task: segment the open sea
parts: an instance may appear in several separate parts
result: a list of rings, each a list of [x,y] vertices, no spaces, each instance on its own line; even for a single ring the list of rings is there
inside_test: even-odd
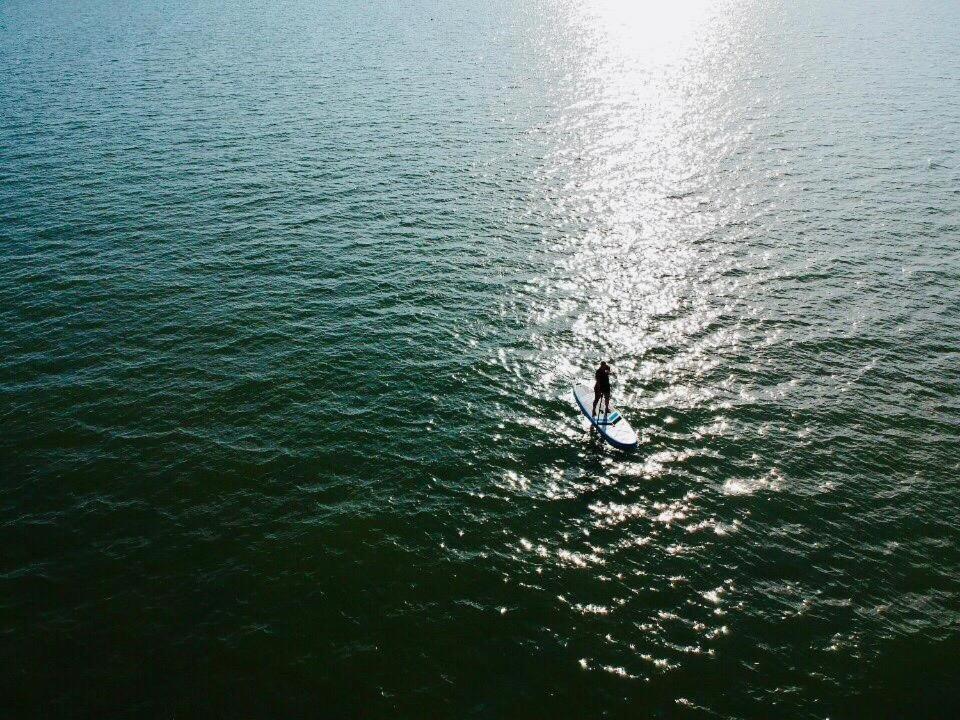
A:
[[[349,0],[1,0],[0,5],[0,715],[4,718],[957,718],[960,708],[960,7],[956,0],[879,1]],[[590,437],[570,390],[604,358],[618,370],[613,399],[641,435],[637,452],[621,453]]]

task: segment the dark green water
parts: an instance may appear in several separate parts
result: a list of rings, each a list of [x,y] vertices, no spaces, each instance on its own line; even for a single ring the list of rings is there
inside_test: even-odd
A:
[[[3,1],[0,13],[0,715],[7,717],[813,718],[952,717],[960,710],[960,551],[958,547],[960,382],[960,4],[947,2],[528,3]],[[603,357],[620,370],[614,397],[643,437],[631,456],[592,443],[568,390]]]

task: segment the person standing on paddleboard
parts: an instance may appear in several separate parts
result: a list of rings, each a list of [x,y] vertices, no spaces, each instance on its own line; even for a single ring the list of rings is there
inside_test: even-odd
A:
[[[610,366],[605,361],[601,361],[600,365],[595,373],[594,399],[591,414],[596,416],[597,405],[601,399],[605,399],[605,412],[609,415],[610,397],[610,376],[615,374]]]

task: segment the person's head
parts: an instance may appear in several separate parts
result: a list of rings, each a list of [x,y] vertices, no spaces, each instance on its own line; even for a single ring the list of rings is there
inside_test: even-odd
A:
[[[607,362],[602,360],[601,361],[600,366],[601,368],[605,368],[608,367]]]

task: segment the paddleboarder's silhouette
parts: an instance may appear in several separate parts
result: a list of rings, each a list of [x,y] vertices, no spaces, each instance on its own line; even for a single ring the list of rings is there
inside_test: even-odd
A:
[[[610,376],[615,374],[607,362],[601,361],[600,365],[595,373],[594,399],[591,414],[595,417],[598,404],[601,399],[605,399],[605,411],[608,415],[610,411]]]

